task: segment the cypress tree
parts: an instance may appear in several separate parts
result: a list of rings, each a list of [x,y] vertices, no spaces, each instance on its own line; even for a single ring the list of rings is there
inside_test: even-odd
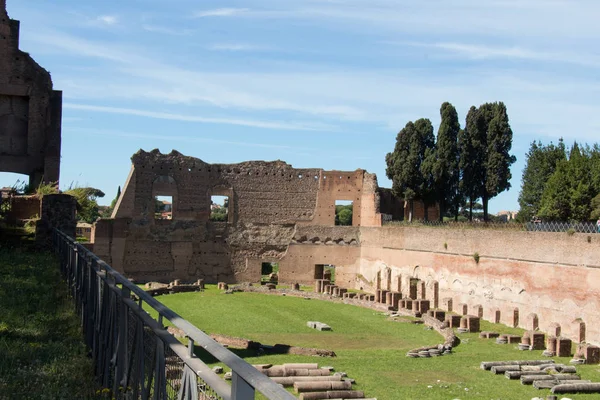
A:
[[[425,200],[430,196],[431,188],[431,182],[423,174],[421,167],[426,156],[428,149],[432,149],[434,145],[434,141],[433,128],[431,122],[427,119],[420,119],[414,122],[408,122],[404,128],[397,135],[394,151],[386,155],[386,174],[388,178],[392,180],[392,192],[397,196],[402,198],[410,203],[410,215],[409,219],[412,219],[412,204],[414,199],[419,198]]]
[[[458,137],[460,130],[460,125],[455,107],[450,102],[446,102],[441,105],[440,110],[441,120],[434,149],[430,150],[426,156],[426,159],[422,168],[425,174],[431,177],[435,199],[438,203],[440,208],[440,220],[441,222],[446,211],[451,211],[456,218],[458,213],[458,209],[460,205],[459,188],[459,162]]]

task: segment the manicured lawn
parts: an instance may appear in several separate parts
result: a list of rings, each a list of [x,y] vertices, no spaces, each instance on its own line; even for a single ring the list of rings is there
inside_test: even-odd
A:
[[[320,366],[331,365],[338,371],[343,371],[356,380],[355,389],[364,390],[367,396],[380,399],[529,399],[536,396],[543,397],[549,394],[548,390],[541,391],[480,369],[480,362],[485,361],[541,358],[541,351],[526,352],[518,351],[515,345],[497,345],[494,340],[479,339],[477,334],[460,334],[463,341],[453,355],[426,359],[410,359],[404,356],[412,348],[440,343],[441,336],[423,326],[389,321],[379,312],[354,306],[293,297],[247,293],[223,294],[211,285],[203,292],[160,296],[159,300],[208,333],[216,333],[256,340],[264,344],[280,343],[296,346],[323,348],[336,351],[336,358],[318,358],[307,356],[281,355],[260,356],[247,351],[238,353],[251,363],[318,362]],[[600,381],[600,366],[578,366],[582,378]],[[333,332],[321,332],[308,328],[305,323],[310,320],[320,321],[331,325]],[[521,330],[483,322],[482,329],[513,333]],[[568,395],[572,399],[596,399],[598,395]],[[569,359],[556,359],[557,362],[568,363]]]
[[[67,299],[66,285],[60,280],[57,260],[51,254],[30,252],[23,247],[9,248],[3,243],[0,249],[0,399],[75,399],[90,398],[94,393],[92,365],[81,337],[78,318],[73,311],[73,306]]]

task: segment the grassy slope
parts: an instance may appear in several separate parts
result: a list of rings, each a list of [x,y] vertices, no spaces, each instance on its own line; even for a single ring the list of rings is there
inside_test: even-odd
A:
[[[73,312],[73,306],[68,300],[65,285],[61,282],[56,259],[49,254],[29,253],[22,248],[8,249],[4,246],[0,251],[0,399],[63,399],[86,398],[93,393],[94,388],[91,362],[86,355],[86,350],[82,342],[77,316]]]
[[[379,312],[352,306],[298,298],[246,293],[222,294],[210,286],[204,293],[189,293],[161,296],[159,300],[208,333],[217,333],[257,340],[264,344],[282,343],[297,346],[314,347],[334,350],[339,357],[331,359],[287,355],[260,356],[247,352],[238,352],[250,363],[317,362],[321,365],[330,365],[356,379],[355,388],[381,400],[390,399],[529,399],[536,396],[545,397],[550,391],[540,391],[479,369],[480,361],[541,358],[541,351],[523,352],[516,350],[514,345],[496,345],[494,341],[479,339],[477,334],[462,334],[463,342],[451,356],[426,359],[407,359],[404,354],[411,348],[439,343],[442,336],[421,326],[388,321]],[[580,366],[582,378],[600,381],[598,366]],[[305,326],[310,319],[327,323],[333,328],[333,332],[318,332]],[[511,333],[523,331],[483,322],[482,329]],[[568,395],[572,399],[595,399],[598,395]],[[568,363],[569,359],[555,359],[559,362]]]

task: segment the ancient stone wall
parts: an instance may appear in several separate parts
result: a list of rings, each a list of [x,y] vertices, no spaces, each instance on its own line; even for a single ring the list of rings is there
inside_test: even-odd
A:
[[[65,194],[49,194],[42,197],[41,201],[40,220],[37,221],[36,228],[36,242],[46,248],[51,248],[53,229],[58,229],[69,236],[75,239],[76,229],[76,214],[77,200],[72,196]]]
[[[297,233],[325,226],[333,228],[333,233],[319,235],[328,248],[339,248],[342,253],[351,247],[354,255],[342,259],[346,261],[358,256],[358,238],[356,226],[381,226],[381,216],[378,211],[377,177],[362,170],[350,172],[297,169],[282,161],[267,162],[259,161],[234,164],[208,164],[196,158],[185,156],[175,151],[166,155],[155,150],[151,152],[138,151],[132,158],[132,169],[110,220],[102,220],[96,223],[92,238],[95,253],[132,278],[143,280],[204,279],[208,282],[259,281],[262,262],[278,262],[284,258],[295,237],[299,244],[305,235]],[[335,200],[349,200],[353,202],[353,227],[335,227]],[[227,222],[210,221],[212,195],[228,196]],[[155,219],[155,196],[172,196],[172,220]],[[311,283],[314,278],[308,273],[305,283]],[[314,271],[314,264],[306,264]]]
[[[600,343],[600,328],[591,323],[600,317],[600,239],[599,235],[466,229],[454,229],[395,227],[377,228],[364,228],[360,229],[361,249],[359,273],[374,291],[379,284],[384,290],[388,277],[393,285],[399,285],[404,295],[410,293],[410,284],[417,284],[416,296],[429,299],[441,308],[452,307],[456,312],[459,304],[465,304],[469,313],[482,311],[485,319],[533,330],[534,319],[543,332],[556,323],[560,324],[564,335],[576,339],[580,336],[581,323],[585,324],[588,341]]]
[[[40,182],[57,182],[59,178],[61,134],[62,93],[53,90],[50,74],[36,63],[28,54],[19,49],[19,22],[10,19],[6,11],[5,1],[0,1],[0,171],[28,174],[30,187],[37,187]]]
[[[279,282],[309,284],[323,277],[324,269],[335,267],[335,283],[339,286],[375,293],[378,289],[403,293],[405,297],[430,300],[432,307],[479,315],[486,319],[529,329],[550,330],[560,325],[564,336],[600,343],[600,328],[592,324],[600,315],[600,235],[469,229],[381,226],[381,212],[394,203],[387,191],[378,188],[376,177],[361,170],[350,172],[296,169],[283,162],[249,162],[229,165],[211,164],[173,152],[167,156],[156,151],[148,153],[140,151],[132,157],[133,166],[112,219],[97,221],[93,232],[94,252],[133,279],[171,281],[178,278],[185,281],[228,282],[259,282],[262,262],[279,263]],[[229,211],[226,222],[210,221],[211,195],[229,195]],[[173,220],[155,220],[153,195],[173,196]],[[353,201],[353,226],[334,226],[336,200]],[[437,206],[429,209],[429,219],[437,219]],[[415,202],[415,218],[425,210]]]

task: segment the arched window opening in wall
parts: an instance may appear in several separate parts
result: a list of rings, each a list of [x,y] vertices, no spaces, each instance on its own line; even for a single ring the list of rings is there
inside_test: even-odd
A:
[[[335,225],[346,226],[353,226],[353,202],[346,200],[335,200]]]
[[[229,219],[229,196],[217,195],[211,195],[210,218],[211,221],[222,222],[227,222]]]
[[[166,196],[158,195],[154,197],[154,218],[158,220],[169,220],[173,219],[173,196]]]

